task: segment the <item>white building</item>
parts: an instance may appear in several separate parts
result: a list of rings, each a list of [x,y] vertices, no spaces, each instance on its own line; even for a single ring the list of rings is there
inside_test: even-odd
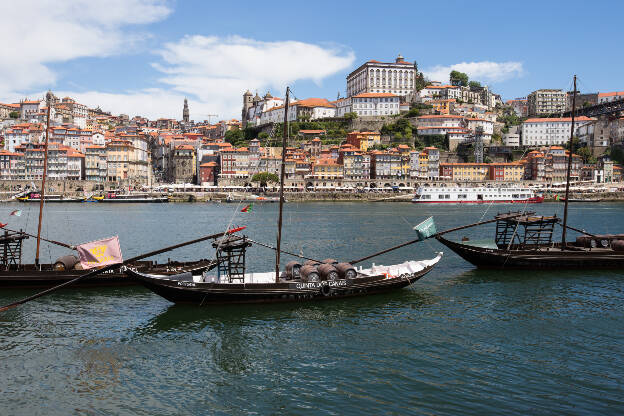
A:
[[[527,146],[549,146],[566,144],[569,140],[571,127],[571,118],[531,118],[522,123],[522,145]],[[586,124],[595,120],[584,116],[575,118],[576,129]]]
[[[424,115],[417,118],[419,127],[447,127],[464,128],[464,117],[455,115]]]
[[[391,93],[362,93],[352,97],[352,111],[356,113],[359,116],[379,116],[399,114],[400,110],[400,97]]]
[[[435,99],[462,99],[462,94],[461,90],[459,86],[447,85],[429,85],[424,88],[419,92],[419,96],[420,100],[424,102]]]
[[[336,116],[336,106],[326,99],[320,98],[308,98],[290,103],[288,111],[288,121],[312,120],[324,118],[331,118]]]
[[[336,106],[336,117],[344,117],[346,113],[348,113],[352,112],[352,102],[351,98],[339,98],[339,99],[334,102],[333,102]]]
[[[41,100],[26,100],[20,102],[20,118],[23,120],[28,121],[32,118],[36,118],[40,111],[41,107]]]
[[[483,134],[491,136],[493,133],[494,127],[494,123],[489,120],[481,118],[466,118],[467,128],[474,133],[479,126],[483,129]]]
[[[396,59],[394,63],[385,63],[374,60],[369,61],[365,63],[352,72],[347,77],[347,97],[352,97],[364,93],[391,93],[403,97],[411,96],[414,92],[414,85],[416,74],[416,69],[414,64],[405,61],[400,54]]]
[[[559,89],[540,89],[529,94],[527,98],[528,112],[529,117],[530,116],[551,114],[558,113],[563,113],[566,109],[567,97],[566,93]]]
[[[598,104],[602,103],[614,101],[624,99],[624,91],[619,91],[621,92],[615,92],[599,93],[598,96]]]

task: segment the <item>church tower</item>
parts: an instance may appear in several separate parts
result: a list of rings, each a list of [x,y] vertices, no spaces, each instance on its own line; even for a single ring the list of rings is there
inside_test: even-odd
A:
[[[183,122],[188,123],[189,121],[189,113],[188,102],[186,98],[184,100],[183,115],[182,120],[183,118]]]

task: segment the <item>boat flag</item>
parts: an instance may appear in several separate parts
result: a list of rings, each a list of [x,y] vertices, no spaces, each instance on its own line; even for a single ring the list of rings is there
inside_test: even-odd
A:
[[[0,228],[4,228],[7,224],[8,226],[8,223],[1,223],[0,221]]]
[[[555,201],[558,201],[559,199],[559,197],[557,193],[555,196]]]
[[[78,245],[76,248],[79,254],[81,264],[84,270],[108,265],[123,263],[123,260],[118,238],[117,236]]]
[[[430,217],[425,220],[417,225],[413,228],[416,232],[419,240],[424,240],[436,234],[436,229],[433,217]]]
[[[21,210],[15,210],[13,211],[8,215],[13,216],[21,216]]]
[[[250,204],[244,207],[241,211],[242,212],[246,212],[244,213],[251,212],[253,209],[253,203],[250,203]]]

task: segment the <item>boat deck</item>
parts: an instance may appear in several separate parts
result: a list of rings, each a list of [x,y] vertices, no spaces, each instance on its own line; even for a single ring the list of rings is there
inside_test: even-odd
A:
[[[266,284],[275,282],[275,272],[245,273],[243,281],[237,279],[230,282],[229,279],[225,279],[213,274],[205,276],[203,275],[196,275],[189,272],[172,276],[161,274],[154,274],[151,276],[163,279],[201,283],[239,284],[244,282],[246,284]],[[406,274],[411,274],[419,272],[430,266],[432,266],[437,263],[442,255],[440,252],[435,258],[431,259],[416,261],[407,261],[400,264],[387,266],[374,264],[369,268],[356,268],[359,277],[364,277],[385,275],[389,279]]]

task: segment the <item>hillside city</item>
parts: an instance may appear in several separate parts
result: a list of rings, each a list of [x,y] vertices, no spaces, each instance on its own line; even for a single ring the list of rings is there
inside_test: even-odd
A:
[[[346,97],[291,99],[287,115],[289,140],[285,161],[285,187],[292,190],[368,189],[411,188],[428,181],[478,182],[495,181],[515,182],[532,181],[554,184],[565,181],[568,159],[572,153],[572,180],[597,183],[621,182],[624,157],[624,92],[579,92],[575,99],[576,116],[572,149],[568,149],[572,123],[573,93],[557,89],[538,89],[523,97],[505,101],[488,87],[460,72],[452,71],[448,80],[427,80],[415,62],[408,62],[400,54],[393,62],[366,61],[346,76]],[[50,116],[48,156],[48,179],[62,181],[86,181],[93,190],[96,185],[103,189],[153,187],[160,184],[193,184],[208,188],[276,184],[281,165],[281,140],[284,128],[285,99],[267,91],[263,94],[241,91],[241,118],[217,121],[190,121],[188,100],[181,104],[181,120],[162,118],[155,120],[122,114],[115,115],[99,108],[90,108],[69,97],[28,97],[16,103],[0,103],[0,179],[5,188],[12,183],[29,183],[42,179],[47,112]]]

